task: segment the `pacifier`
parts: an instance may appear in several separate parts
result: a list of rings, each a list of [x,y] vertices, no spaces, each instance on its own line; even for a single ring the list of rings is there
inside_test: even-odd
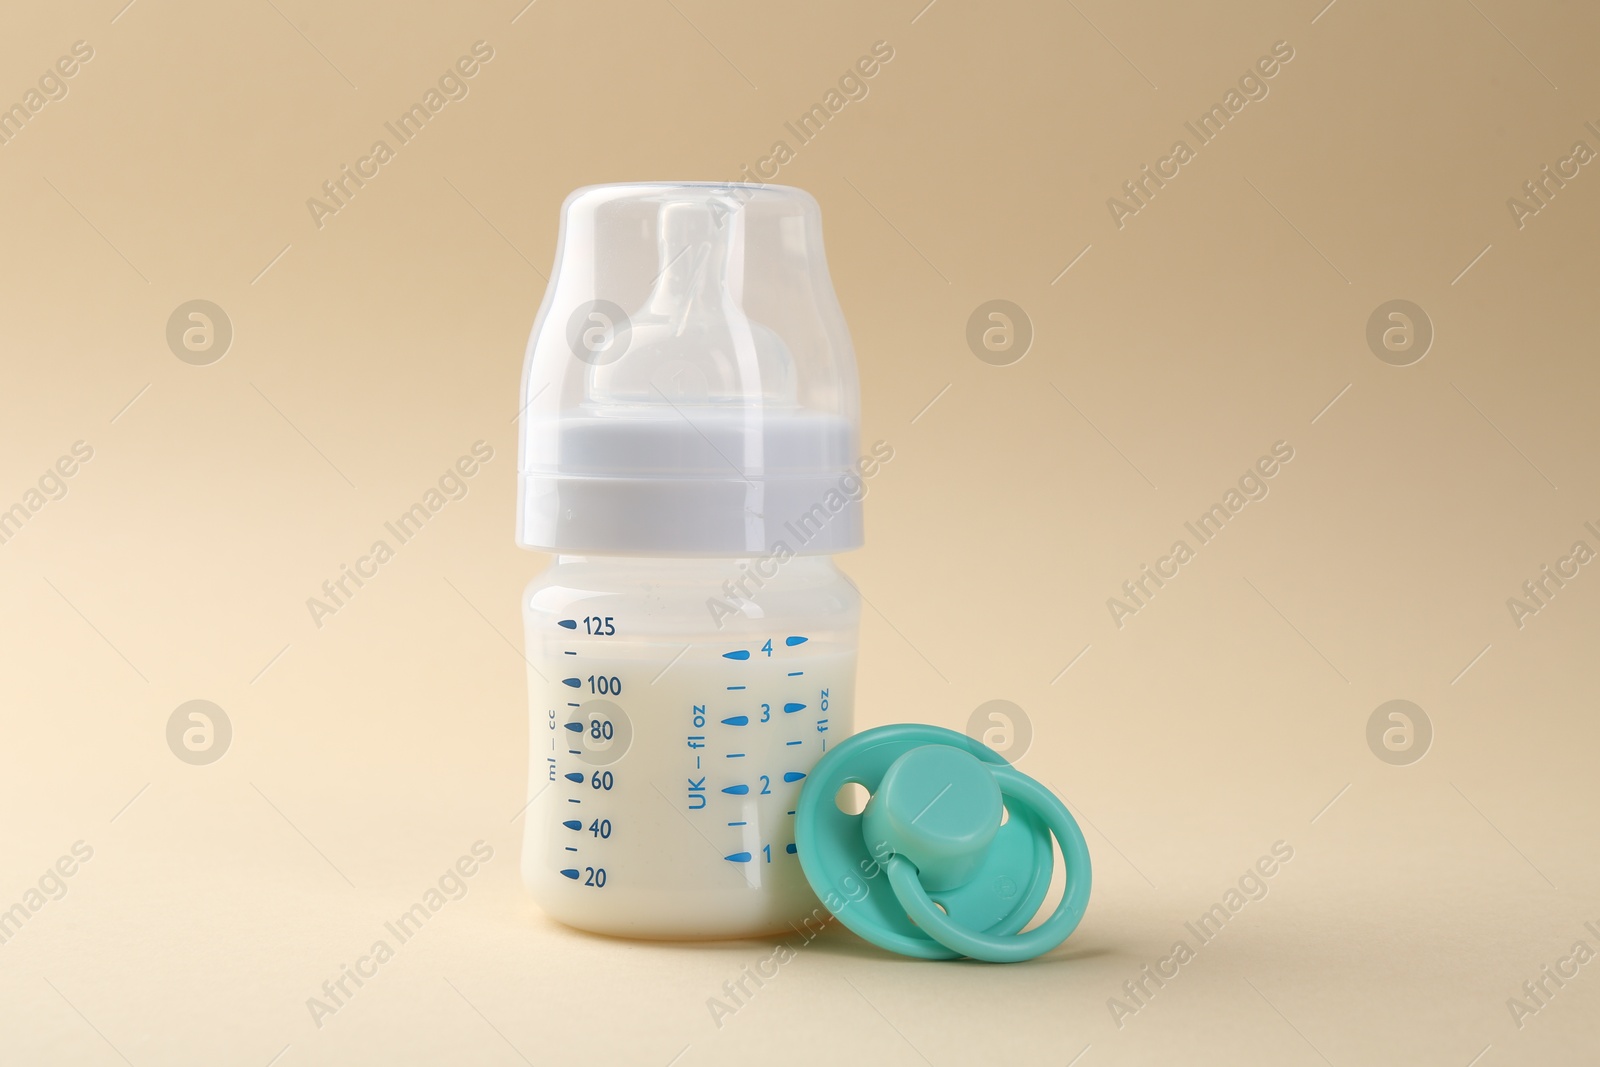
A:
[[[826,908],[848,928],[870,942],[900,954],[927,959],[970,958],[992,962],[1019,962],[1052,950],[1073,932],[1085,912],[1091,888],[1091,861],[1082,832],[1066,807],[1046,786],[1016,770],[990,747],[954,731],[920,723],[875,727],[842,742],[819,759],[802,789],[795,815],[796,848],[804,874]],[[1054,866],[1052,836],[1061,849],[1066,875],[1066,890],[1052,914],[1036,928],[1022,932],[1035,917],[1049,889]],[[835,795],[854,782],[871,794],[862,813],[841,811]]]

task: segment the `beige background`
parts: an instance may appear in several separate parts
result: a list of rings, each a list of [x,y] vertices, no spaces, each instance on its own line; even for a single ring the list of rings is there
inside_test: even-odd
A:
[[[1587,567],[1519,630],[1505,601],[1600,522],[1594,316],[1600,175],[1591,164],[1518,230],[1505,201],[1600,125],[1599,12],[1581,3],[1266,4],[843,4],[784,8],[687,0],[410,5],[96,0],[12,7],[0,38],[0,100],[17,101],[79,39],[95,54],[0,152],[0,507],[10,507],[78,440],[95,454],[0,550],[0,908],[14,904],[78,840],[94,855],[0,952],[0,1063],[209,1064],[970,1062],[980,1049],[1016,1063],[1545,1064],[1594,1062],[1600,1042],[1600,962],[1587,965],[1519,1029],[1506,1001],[1600,925],[1595,644],[1600,578]],[[672,947],[591,939],[545,921],[516,881],[527,750],[517,593],[547,561],[512,545],[517,394],[523,345],[551,262],[561,197],[594,181],[738,177],[877,40],[895,56],[778,176],[822,201],[833,276],[859,351],[865,436],[896,448],[868,498],[869,546],[842,561],[865,593],[859,725],[918,719],[960,728],[983,701],[1015,701],[1036,735],[1019,766],[1059,788],[1086,824],[1097,884],[1081,930],[1052,956],[1014,968],[903,962],[836,930],[808,945],[720,1029],[706,1001],[774,951],[770,941]],[[452,903],[319,1030],[305,1003],[476,840],[496,850],[462,902]],[[1121,630],[1105,603],[1279,439],[1296,450],[1270,487]],[[304,604],[479,438],[496,456],[442,514],[319,630]],[[319,230],[304,203],[480,39],[495,55],[420,135]],[[1146,1007],[1117,1027],[1106,1004],[1279,839],[1295,857]],[[1121,230],[1105,204],[1281,40],[1295,58]],[[964,342],[967,318],[990,298],[1018,303],[1036,331],[1030,352],[1009,367],[981,363]],[[1396,297],[1425,308],[1437,337],[1420,363],[1391,367],[1367,349],[1367,317]],[[224,707],[235,735],[219,763],[190,767],[166,747],[167,718],[191,698]],[[1391,698],[1419,704],[1436,734],[1424,760],[1392,767],[1367,748],[1367,718]],[[197,297],[222,306],[235,334],[221,361],[193,367],[167,348],[167,317]]]

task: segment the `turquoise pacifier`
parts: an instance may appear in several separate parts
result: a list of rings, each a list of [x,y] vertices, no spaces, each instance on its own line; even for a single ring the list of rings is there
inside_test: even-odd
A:
[[[1070,936],[1084,914],[1090,893],[1091,863],[1084,837],[1068,809],[1042,784],[1012,768],[999,754],[963,734],[931,725],[899,724],[871,729],[846,740],[818,760],[802,790],[795,816],[796,849],[805,875],[824,905],[848,928],[871,942],[901,954],[928,959],[972,958],[992,962],[1019,962],[1048,952]],[[1063,898],[1047,920],[1023,934],[1047,895],[1053,870],[1052,835],[1061,848],[1067,878]],[[848,814],[836,806],[836,793],[855,782],[871,794],[862,814]]]

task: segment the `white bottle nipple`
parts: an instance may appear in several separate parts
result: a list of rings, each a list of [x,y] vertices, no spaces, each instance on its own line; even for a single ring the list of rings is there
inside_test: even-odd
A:
[[[632,316],[629,349],[619,360],[594,367],[589,399],[596,405],[670,402],[674,405],[746,405],[757,398],[765,409],[797,406],[793,361],[777,333],[748,317],[743,306],[745,217],[743,205],[730,196],[664,204],[658,218],[658,275],[650,295]]]

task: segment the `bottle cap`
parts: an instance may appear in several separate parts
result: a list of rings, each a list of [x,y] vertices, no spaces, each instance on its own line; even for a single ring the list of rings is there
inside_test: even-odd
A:
[[[876,945],[926,960],[966,957],[994,962],[1019,962],[1052,950],[1073,932],[1087,907],[1091,883],[1090,857],[1082,833],[1066,806],[1039,782],[1015,770],[999,754],[963,734],[930,725],[900,724],[871,729],[848,739],[822,757],[807,777],[796,811],[796,848],[805,876],[826,907],[848,928]],[[1062,852],[1067,886],[1055,911],[1035,929],[1021,932],[1036,915],[1048,891],[1053,871],[1052,835]],[[835,802],[839,790],[851,782],[861,784],[871,795],[861,814],[844,813]]]
[[[864,485],[858,463],[858,392],[853,349],[829,276],[822,244],[820,208],[807,192],[783,186],[704,183],[640,183],[588,187],[572,193],[564,203],[556,262],[527,350],[522,396],[518,543],[557,552],[697,556],[765,555],[784,545],[790,554],[824,554],[860,547]]]

